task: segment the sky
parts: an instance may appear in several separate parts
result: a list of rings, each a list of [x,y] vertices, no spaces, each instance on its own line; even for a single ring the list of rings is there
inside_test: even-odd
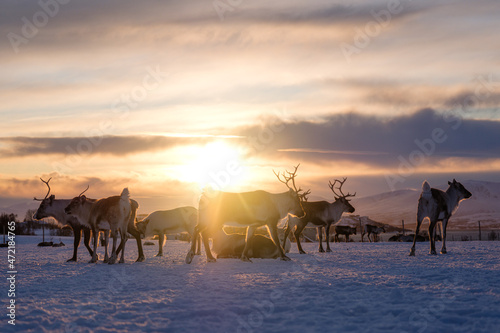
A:
[[[227,191],[248,191],[260,189],[278,193],[286,190],[272,172],[291,170],[298,164],[297,185],[311,191],[311,199],[334,200],[327,181],[347,177],[345,189],[359,197],[405,188],[418,188],[426,178],[432,185],[445,184],[450,179],[500,181],[500,39],[495,35],[500,27],[500,6],[497,1],[272,1],[221,0],[209,1],[9,1],[1,0],[0,26],[0,199],[43,197],[47,188],[38,178],[51,179],[52,194],[59,198],[73,198],[89,185],[88,196],[97,198],[117,194],[126,186],[145,212],[196,204],[202,187],[208,186]]]

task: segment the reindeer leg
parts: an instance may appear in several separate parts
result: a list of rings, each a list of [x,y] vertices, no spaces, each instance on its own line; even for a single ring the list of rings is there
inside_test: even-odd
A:
[[[448,220],[447,218],[446,218],[442,220],[441,230],[442,242],[442,248],[440,253],[442,254],[446,254],[447,253],[446,246],[446,231]]]
[[[129,225],[127,228],[128,233],[129,233],[136,239],[138,250],[138,257],[136,261],[137,262],[142,262],[146,259],[145,258],[143,251],[142,242],[140,234],[138,230],[133,226]],[[118,251],[120,251],[124,245],[122,245],[123,241],[120,245],[120,247]]]
[[[193,258],[194,258],[196,247],[196,240],[199,236],[200,232],[198,224],[194,229],[192,238],[191,242],[191,246],[190,249],[187,254],[185,260],[186,263],[189,264],[191,263]],[[207,260],[208,258],[208,252],[207,254]]]
[[[76,263],[77,259],[77,251],[80,243],[81,235],[81,230],[82,228],[78,226],[74,226],[73,228],[74,238],[74,242],[73,257],[67,260],[67,262],[75,261]]]
[[[114,264],[116,261],[117,256],[116,252],[117,234],[117,230],[111,230],[111,235],[113,238],[113,243],[112,247],[111,256],[109,257],[108,264]]]
[[[326,242],[327,247],[326,252],[332,252],[330,248],[330,243],[329,245],[330,237],[330,231],[331,223],[327,223],[325,232]]]
[[[83,232],[84,240],[84,244],[88,251],[91,257],[92,255],[93,257],[93,251],[90,246],[91,233],[91,229],[87,228],[82,228]]]
[[[104,263],[108,263],[110,259],[108,255],[108,251],[109,237],[109,231],[107,230],[105,231],[104,232],[104,240],[105,254]],[[113,234],[112,236],[114,236]]]
[[[434,255],[436,255],[435,242],[435,233],[434,235],[435,229],[434,231],[437,221],[436,219],[432,219],[429,224],[428,232],[430,244],[430,250],[429,254]]]
[[[201,255],[201,244],[202,240],[201,239],[201,235],[198,233],[194,235],[195,239],[197,243],[197,249],[195,253],[195,255]]]
[[[240,258],[242,261],[251,262],[251,261],[248,257],[248,252],[251,247],[251,243],[253,235],[255,231],[255,227],[249,227],[251,226],[247,227],[247,228],[245,240],[245,246],[242,253]],[[279,242],[278,240],[278,245],[276,246],[280,247]]]
[[[163,246],[164,238],[164,234],[160,232],[159,235],[159,250],[157,254],[154,256],[163,256]]]
[[[97,228],[92,227],[92,233],[94,242],[93,247],[93,253],[92,258],[90,261],[90,263],[96,263],[98,259],[97,256],[97,248],[99,240],[99,232]]]
[[[279,253],[280,259],[284,261],[291,261],[291,259],[285,255],[284,251],[280,244],[276,224],[271,225],[267,224],[268,231],[270,234],[271,238],[276,246],[277,246]]]
[[[415,256],[415,248],[417,236],[419,232],[421,224],[424,218],[425,217],[420,216],[420,214],[417,214],[417,223],[414,237],[413,244],[410,251],[410,256]]]
[[[120,244],[122,247],[121,257],[120,258],[119,263],[124,263],[125,261],[124,257],[125,247],[127,240],[127,233],[126,231],[122,231],[120,232],[121,240],[121,244]]]
[[[291,229],[289,224],[287,222],[287,226],[284,233],[284,236],[282,244],[282,248],[285,248],[287,238],[289,235]]]
[[[213,256],[211,252],[209,241],[208,233],[206,229],[202,232],[201,231],[202,238],[206,253],[207,257],[207,262],[216,262],[216,260]]]
[[[297,247],[300,254],[306,254],[301,245],[300,238],[300,236],[307,223],[301,222],[299,222],[296,227],[294,234],[297,243]]]
[[[322,227],[320,226],[316,228],[318,240],[319,242],[318,252],[325,252],[322,245],[322,238],[323,234]]]

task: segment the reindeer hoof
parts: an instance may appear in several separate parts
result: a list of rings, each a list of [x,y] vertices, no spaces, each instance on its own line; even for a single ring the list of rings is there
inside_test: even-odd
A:
[[[143,256],[141,256],[137,258],[136,262],[141,262],[145,261],[145,257]]]
[[[186,256],[185,261],[188,265],[189,264],[192,262],[194,255],[193,251],[190,250]]]
[[[291,258],[287,257],[288,256],[284,256],[280,258],[280,260],[285,261],[291,261]]]
[[[97,259],[93,260],[95,259],[92,259],[88,262],[91,263],[96,263],[97,261]]]
[[[207,258],[207,262],[213,262],[211,263],[216,262],[216,259],[214,258]]]
[[[242,260],[240,261],[248,262],[252,262],[248,257],[244,256],[243,255],[240,259]]]
[[[323,248],[321,248],[317,251],[323,253],[325,252]]]
[[[331,249],[327,249],[326,252],[332,252]]]
[[[109,258],[107,259],[106,257],[103,261],[103,263],[109,263],[110,262]]]
[[[201,254],[200,250],[199,252],[196,252],[195,255],[201,255]]]
[[[446,249],[443,249],[443,251],[442,249],[440,253],[443,254],[447,254],[447,253]]]
[[[431,255],[437,255],[436,251],[434,250],[432,250],[428,253]]]
[[[124,259],[120,259],[119,262],[121,264],[125,263],[125,260]]]
[[[154,256],[159,257],[163,256],[163,254],[161,253],[159,253]]]
[[[71,258],[66,261],[67,262],[75,262],[78,260],[75,258]]]
[[[415,256],[415,250],[413,249],[411,249],[409,255],[410,256]]]
[[[299,251],[300,254],[306,254],[306,252],[304,251]]]

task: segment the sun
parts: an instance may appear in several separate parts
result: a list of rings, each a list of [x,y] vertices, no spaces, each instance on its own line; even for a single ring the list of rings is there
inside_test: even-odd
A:
[[[200,190],[209,187],[218,190],[233,190],[242,184],[246,176],[246,169],[243,163],[243,154],[242,149],[223,140],[222,140],[208,143],[202,146],[193,146],[189,153],[186,163],[181,166],[180,175],[181,181],[194,182],[199,185]]]

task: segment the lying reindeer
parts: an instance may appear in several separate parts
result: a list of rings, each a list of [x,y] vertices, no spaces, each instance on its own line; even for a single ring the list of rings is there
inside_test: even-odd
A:
[[[431,188],[428,182],[424,181],[422,188],[422,192],[418,201],[417,222],[414,240],[409,256],[415,256],[415,245],[421,224],[426,217],[430,220],[428,232],[430,243],[430,254],[436,255],[435,244],[435,236],[434,229],[438,221],[442,222],[441,232],[442,236],[442,245],[441,254],[447,253],[446,248],[446,232],[447,224],[452,215],[458,208],[460,202],[473,196],[462,184],[453,179],[453,182],[448,182],[449,186],[446,192],[438,189]]]
[[[213,239],[212,251],[216,254],[217,259],[222,258],[240,258],[246,245],[245,239],[245,235],[241,234],[226,234],[224,230],[219,230]],[[278,248],[269,237],[262,235],[254,235],[249,242],[248,258],[277,259],[280,255]],[[284,248],[285,253],[289,253],[291,245],[292,244],[287,238]],[[281,234],[280,240],[283,235]]]
[[[164,236],[170,234],[176,234],[186,232],[192,237],[198,237],[196,254],[199,255],[201,251],[201,238],[197,235],[194,234],[194,229],[197,223],[198,212],[196,208],[188,206],[170,210],[156,211],[150,214],[142,220],[136,223],[136,227],[137,229],[143,237],[150,237],[155,235],[159,235],[159,250],[156,256],[163,256],[163,246]]]
[[[129,198],[129,192],[126,187],[122,192],[120,196],[114,196],[97,200],[96,201],[89,199],[82,195],[74,198],[65,210],[66,213],[76,216],[81,223],[89,226],[93,232],[94,244],[93,256],[90,262],[95,263],[97,259],[98,229],[110,230],[113,238],[113,245],[111,255],[108,261],[109,265],[115,263],[119,252],[122,251],[119,263],[124,263],[124,250],[127,239],[127,233],[130,229],[136,238],[139,252],[139,257],[136,261],[143,261],[144,257],[139,232],[134,228],[134,223],[138,205],[136,201]],[[121,242],[117,251],[116,246],[116,242],[118,235],[118,231],[120,234]],[[107,258],[107,241],[106,245],[105,262]]]
[[[303,201],[302,205],[306,215],[300,218],[294,217],[288,217],[288,222],[285,234],[285,239],[287,239],[290,231],[296,226],[294,234],[296,240],[299,253],[303,254],[307,253],[302,248],[300,241],[300,235],[305,227],[308,225],[317,227],[317,233],[319,241],[319,252],[325,252],[322,243],[323,228],[325,229],[327,252],[331,252],[329,241],[329,234],[331,225],[340,221],[343,213],[346,212],[352,213],[356,210],[350,203],[347,198],[355,195],[357,193],[344,195],[341,189],[346,179],[345,177],[343,181],[337,180],[333,183],[329,182],[329,186],[335,196],[335,200],[332,204],[326,201],[312,202]],[[335,192],[335,184],[340,183],[338,189],[340,193]]]
[[[78,219],[65,213],[64,209],[69,204],[71,200],[59,199],[55,199],[55,195],[49,195],[51,190],[49,184],[51,177],[47,182],[40,178],[42,182],[46,184],[48,188],[48,191],[44,199],[40,199],[34,198],[34,200],[41,201],[39,206],[33,217],[34,219],[38,220],[49,217],[53,217],[60,227],[70,226],[72,228],[74,236],[74,245],[72,258],[68,259],[67,262],[73,261],[77,262],[77,253],[81,238],[82,230],[84,237],[84,244],[91,256],[94,254],[90,246],[90,239],[91,233],[90,228],[86,227],[79,223]]]

